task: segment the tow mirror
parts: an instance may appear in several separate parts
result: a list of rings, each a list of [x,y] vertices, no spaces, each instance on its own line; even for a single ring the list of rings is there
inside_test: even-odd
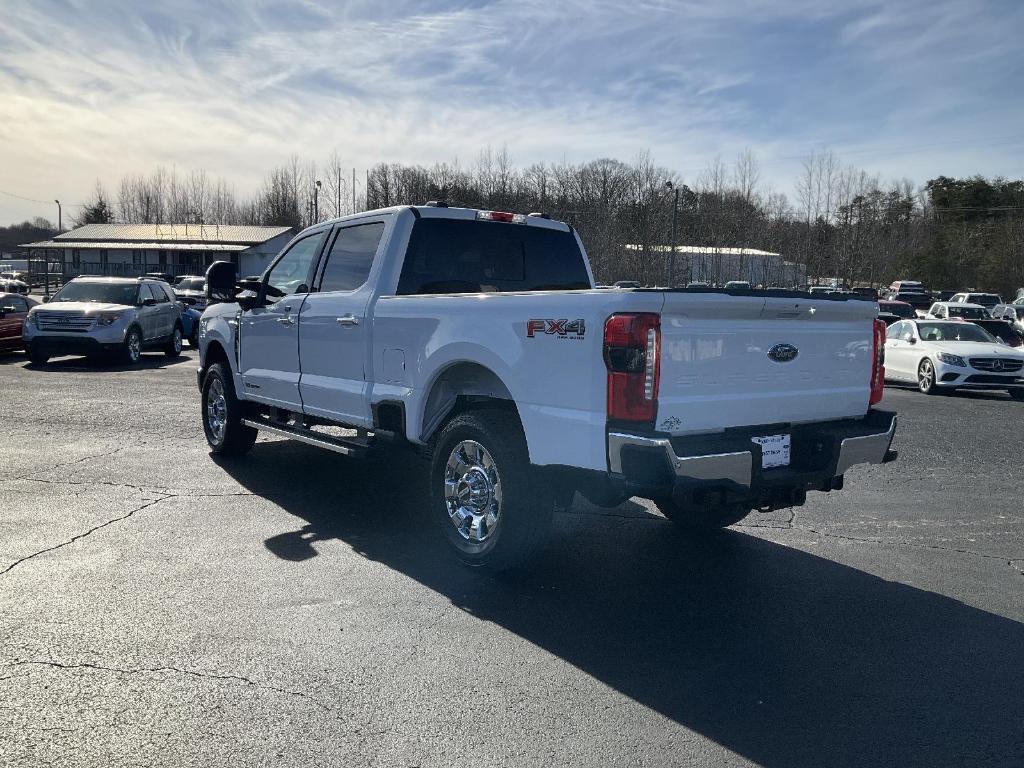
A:
[[[233,263],[226,261],[214,261],[206,271],[206,283],[205,294],[210,303],[235,301],[236,291],[237,269]]]
[[[241,309],[245,311],[253,309],[261,304],[262,278],[258,276],[249,276],[238,281],[238,291],[236,298]]]
[[[912,345],[917,343],[917,339],[916,338],[912,336],[908,336],[906,340]]]

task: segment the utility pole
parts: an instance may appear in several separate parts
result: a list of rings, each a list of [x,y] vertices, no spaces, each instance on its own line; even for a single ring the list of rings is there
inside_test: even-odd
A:
[[[336,206],[336,215],[339,219],[341,216],[341,196],[342,192],[341,187],[341,174],[340,163],[337,168],[337,183]]]
[[[674,191],[673,209],[671,235],[669,252],[666,256],[666,282],[669,289],[673,288],[674,272],[674,268],[677,228],[679,194],[679,190],[671,181],[667,181],[665,186],[669,189]]]
[[[313,207],[314,223],[319,222],[319,209],[318,196],[321,185],[321,181],[315,179],[313,193]]]
[[[55,203],[57,204],[58,208],[58,232],[62,231],[62,209],[60,201],[55,199]]]
[[[356,212],[356,170],[354,166],[352,172],[352,183],[351,187],[352,201],[352,213],[355,214]]]

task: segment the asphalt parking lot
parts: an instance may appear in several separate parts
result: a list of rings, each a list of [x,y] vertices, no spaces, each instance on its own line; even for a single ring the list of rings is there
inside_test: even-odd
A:
[[[67,358],[34,370],[21,355],[0,355],[0,642],[0,765],[343,766],[555,765],[1022,766],[1024,757],[1024,521],[1021,487],[1023,406],[998,393],[934,397],[888,388],[884,404],[901,412],[895,464],[850,472],[845,492],[814,495],[802,509],[755,516],[713,538],[689,539],[643,503],[603,511],[579,502],[558,517],[551,551],[529,572],[492,579],[452,564],[417,516],[426,492],[414,458],[392,450],[360,463],[286,441],[263,439],[245,460],[216,462],[208,456],[199,419],[193,350],[176,362],[151,353],[133,370]]]

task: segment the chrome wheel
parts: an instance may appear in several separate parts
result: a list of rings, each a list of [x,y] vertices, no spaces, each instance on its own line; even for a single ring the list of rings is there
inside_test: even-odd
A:
[[[219,379],[213,378],[208,388],[206,398],[206,410],[207,422],[211,436],[218,443],[223,440],[227,422],[227,406],[223,383]]]
[[[127,342],[127,348],[129,360],[134,363],[139,361],[141,354],[141,337],[137,331],[130,331]]]
[[[926,359],[919,364],[918,379],[919,387],[920,391],[926,394],[930,392],[935,385],[935,374],[933,366],[930,360]]]
[[[501,482],[496,465],[490,453],[480,444],[472,440],[464,440],[455,446],[447,461],[444,479],[444,495],[447,512],[453,525],[464,539],[475,544],[482,543],[494,535],[500,522],[501,506]]]

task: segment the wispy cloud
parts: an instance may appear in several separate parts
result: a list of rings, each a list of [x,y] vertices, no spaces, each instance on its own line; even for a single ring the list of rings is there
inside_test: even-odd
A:
[[[751,147],[761,156],[767,179],[785,189],[801,155],[830,146],[873,171],[920,180],[939,173],[1022,173],[1020,143],[994,141],[1021,126],[1024,108],[1018,93],[1024,62],[1016,37],[1024,19],[1020,3],[911,0],[903,3],[724,0],[714,3],[664,0],[396,2],[335,3],[297,0],[256,3],[188,0],[146,5],[120,0],[98,4],[77,0],[7,0],[0,24],[0,189],[35,198],[82,200],[97,177],[112,183],[123,173],[148,171],[158,164],[205,169],[232,179],[243,192],[255,187],[265,170],[293,153],[320,159],[335,149],[355,167],[383,160],[428,162],[473,157],[482,146],[507,144],[519,162],[632,155],[648,147],[660,161],[692,175],[711,158]],[[0,221],[50,211],[0,197]]]

